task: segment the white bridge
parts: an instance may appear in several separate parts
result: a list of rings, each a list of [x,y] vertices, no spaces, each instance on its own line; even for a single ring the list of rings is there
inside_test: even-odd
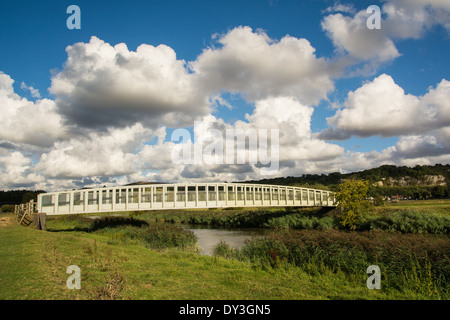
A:
[[[290,206],[307,207],[332,207],[336,206],[333,192],[322,190],[288,186],[236,183],[188,183],[184,184],[147,184],[74,190],[68,191],[43,193],[38,195],[37,202],[35,210],[39,213],[44,213],[48,215],[57,215],[91,213],[129,211],[172,209],[218,208],[237,207],[286,207]]]

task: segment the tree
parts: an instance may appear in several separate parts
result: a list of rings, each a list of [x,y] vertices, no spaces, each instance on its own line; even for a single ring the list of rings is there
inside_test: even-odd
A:
[[[27,203],[32,200],[34,199],[36,202],[37,198],[37,193],[32,191],[28,191],[24,194],[23,194],[21,203]]]
[[[363,208],[367,208],[368,203],[367,198],[369,187],[369,182],[365,180],[359,179],[350,179],[346,180],[339,185],[336,195],[336,199],[338,203],[338,207],[341,211],[341,215],[340,222],[342,226],[347,227],[353,230],[355,229],[358,222],[360,213]]]

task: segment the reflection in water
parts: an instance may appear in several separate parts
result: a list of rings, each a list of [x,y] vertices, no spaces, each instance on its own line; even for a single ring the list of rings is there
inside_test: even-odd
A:
[[[194,226],[183,226],[184,229],[194,232],[198,239],[198,244],[200,248],[200,254],[207,255],[212,255],[214,247],[222,241],[226,243],[232,247],[238,249],[242,247],[245,243],[245,241],[257,236],[262,236],[265,232],[265,230],[259,229],[216,229],[204,227]]]

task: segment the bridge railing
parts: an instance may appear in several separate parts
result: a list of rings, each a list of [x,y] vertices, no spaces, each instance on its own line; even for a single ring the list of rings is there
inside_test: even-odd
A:
[[[44,212],[49,215],[90,213],[101,212],[129,211],[171,209],[192,208],[248,207],[274,206],[318,206],[331,207],[335,206],[334,193],[330,191],[287,186],[232,183],[207,183],[203,184],[156,184],[98,188],[46,193],[38,195],[37,204],[37,212]]]

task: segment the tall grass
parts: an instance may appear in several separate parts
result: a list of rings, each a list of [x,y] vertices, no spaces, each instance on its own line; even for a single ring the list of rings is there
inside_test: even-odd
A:
[[[392,212],[385,213],[377,217],[364,217],[359,226],[359,230],[376,230],[399,231],[405,233],[420,233],[443,234],[448,234],[450,231],[450,216],[443,215],[430,212],[425,212],[418,210],[401,210]]]
[[[110,243],[120,242],[124,243],[131,240],[139,242],[152,249],[161,250],[168,248],[177,248],[191,251],[196,250],[197,238],[193,232],[185,230],[180,227],[169,224],[150,224],[145,221],[132,218],[122,217],[104,217],[93,221],[88,231],[109,235],[111,239]]]
[[[383,288],[387,290],[409,291],[435,298],[449,297],[448,287],[450,283],[450,245],[446,236],[435,236],[394,234],[389,232],[346,232],[334,230],[305,230],[297,231],[287,230],[283,232],[274,233],[264,238],[254,238],[239,250],[228,248],[222,243],[218,249],[214,251],[216,255],[251,262],[254,266],[266,269],[289,265],[298,267],[312,275],[326,272],[343,273],[351,280],[365,281],[368,276],[366,272],[368,266],[377,265],[381,268]]]

